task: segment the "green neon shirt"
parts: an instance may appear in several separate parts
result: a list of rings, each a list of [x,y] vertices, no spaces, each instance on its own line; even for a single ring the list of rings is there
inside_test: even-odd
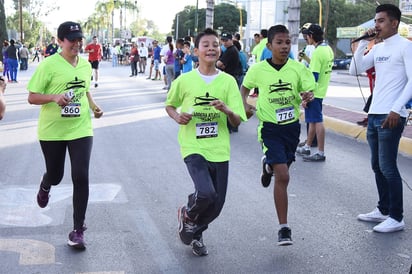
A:
[[[55,54],[41,61],[26,87],[31,93],[46,94],[61,94],[71,91],[75,95],[72,100],[73,106],[63,109],[54,102],[47,103],[41,106],[38,125],[38,136],[39,140],[47,141],[68,140],[72,140],[93,135],[89,105],[86,93],[89,89],[90,84],[91,66],[89,62],[79,56],[78,64],[75,68],[70,64],[59,54]]]
[[[230,137],[227,125],[227,116],[222,112],[208,105],[213,99],[218,99],[222,101],[235,113],[239,115],[242,121],[247,121],[241,96],[236,82],[234,78],[228,74],[221,72],[209,83],[205,82],[197,70],[193,70],[180,76],[172,82],[171,88],[167,96],[166,105],[181,108],[180,112],[192,113],[192,120],[186,125],[180,125],[178,136],[182,158],[194,154],[200,154],[207,160],[211,162],[221,162],[230,160]]]
[[[317,82],[317,86],[314,92],[314,97],[323,99],[326,95],[330,80],[331,76],[333,63],[334,59],[334,55],[332,49],[325,42],[316,47],[312,54],[311,61],[309,67],[309,69],[313,72],[319,73],[319,77]]]
[[[259,88],[259,95],[256,104],[256,114],[262,124],[264,122],[269,122],[282,125],[295,122],[299,119],[301,98],[300,92],[312,91],[315,87],[315,81],[312,72],[302,64],[294,60],[288,59],[287,63],[278,71],[266,60],[265,60],[250,67],[243,81],[243,86],[249,89],[255,88]]]

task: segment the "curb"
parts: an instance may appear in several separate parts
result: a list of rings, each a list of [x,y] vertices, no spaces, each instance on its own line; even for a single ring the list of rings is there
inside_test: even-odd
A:
[[[360,141],[367,143],[366,134],[366,128],[359,126],[349,122],[326,116],[324,116],[324,124],[326,129],[331,130],[335,132],[346,136],[351,137]],[[399,152],[404,155],[410,157],[412,156],[412,139],[405,137],[401,137],[399,147]]]
[[[353,123],[331,117],[324,115],[324,123],[325,129],[330,130],[342,135],[353,138],[360,141],[367,143],[366,132],[366,128]],[[402,136],[400,140],[399,148],[399,152],[405,156],[412,157],[412,139]],[[247,103],[255,106],[257,98],[249,97],[248,96]],[[302,110],[300,116],[300,121],[304,123],[304,113]]]

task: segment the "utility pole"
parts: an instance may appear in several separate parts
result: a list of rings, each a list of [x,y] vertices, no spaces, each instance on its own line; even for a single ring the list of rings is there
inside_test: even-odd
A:
[[[20,29],[20,40],[22,44],[24,42],[23,37],[24,39],[23,30],[23,24],[22,7],[22,0],[19,0],[19,13]]]
[[[195,25],[194,32],[194,36],[197,36],[198,30],[198,0],[196,0],[196,4],[195,17]]]
[[[298,50],[299,24],[300,26],[300,10],[301,4],[300,0],[289,0],[288,13],[288,27],[290,34],[292,43],[292,47],[291,50],[295,56],[297,56]]]

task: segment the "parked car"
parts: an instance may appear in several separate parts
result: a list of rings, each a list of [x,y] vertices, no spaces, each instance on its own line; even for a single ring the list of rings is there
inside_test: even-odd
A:
[[[349,68],[351,61],[352,57],[347,56],[342,58],[337,58],[334,60],[333,69],[349,69]]]

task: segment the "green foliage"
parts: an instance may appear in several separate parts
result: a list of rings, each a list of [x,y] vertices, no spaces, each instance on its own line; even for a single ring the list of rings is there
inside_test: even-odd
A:
[[[23,11],[22,15],[22,19],[23,25],[22,27],[24,35],[23,36],[24,42],[27,46],[32,45],[38,46],[42,45],[41,39],[44,34],[44,28],[43,23],[37,20],[30,14],[24,11]],[[18,35],[17,40],[20,40],[20,36],[15,33],[20,33],[20,17],[19,13],[16,13],[12,16],[7,17],[6,21],[8,29],[12,30],[13,34],[14,32],[17,37]]]
[[[242,26],[245,26],[247,22],[247,16],[246,11],[242,9],[240,10],[233,5],[224,3],[214,6],[214,28],[233,33],[239,32],[240,20],[240,11],[242,14]],[[195,6],[186,6],[183,10],[178,13],[179,22],[178,27],[178,37],[182,37],[186,35],[196,35],[196,10]],[[206,17],[206,9],[198,9],[197,32],[201,31],[205,29]],[[174,19],[172,27],[173,31],[173,36],[176,36],[176,28],[177,18]]]
[[[6,18],[5,14],[4,1],[0,1],[0,35],[1,47],[3,44],[1,43],[5,40],[8,40],[7,34],[6,23]],[[1,54],[0,59],[2,62],[3,57]]]
[[[374,18],[375,14],[375,10],[377,5],[375,0],[359,0],[354,3],[343,0],[321,0],[322,6],[322,26],[326,31],[325,38],[333,48],[336,48],[337,39],[336,36],[336,29],[339,27],[354,27]],[[318,0],[307,0],[301,2],[301,13],[300,21],[302,25],[308,22],[315,23],[319,23],[319,7]],[[379,1],[380,4],[391,3],[395,5],[399,5],[399,0],[385,0],[383,1]]]

